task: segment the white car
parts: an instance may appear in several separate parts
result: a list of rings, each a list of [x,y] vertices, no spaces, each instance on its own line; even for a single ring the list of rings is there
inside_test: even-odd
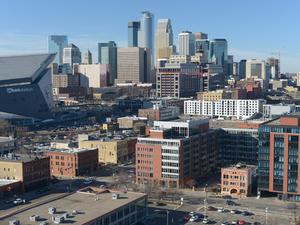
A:
[[[231,225],[232,224],[233,225],[237,225],[239,223],[236,221],[232,221]]]
[[[26,200],[24,199],[18,198],[14,200],[13,203],[13,204],[18,205],[25,203],[26,203]]]
[[[196,212],[193,212],[193,211],[188,214],[192,217],[196,215]]]
[[[210,220],[206,218],[204,218],[202,222],[204,224],[209,224],[210,222]]]
[[[218,208],[217,211],[221,213],[223,213],[225,211],[224,208]]]
[[[190,222],[194,222],[198,220],[199,219],[197,215],[192,216],[189,220]]]

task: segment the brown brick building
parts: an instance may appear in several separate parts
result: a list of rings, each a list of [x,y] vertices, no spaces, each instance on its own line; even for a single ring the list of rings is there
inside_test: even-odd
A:
[[[21,190],[26,191],[46,185],[50,179],[50,162],[49,157],[32,155],[15,154],[11,154],[4,157],[0,158],[0,179],[13,180],[21,181]]]
[[[74,177],[82,175],[87,175],[97,170],[98,166],[98,149],[52,149],[44,153],[50,157],[50,171],[52,176],[65,177]]]

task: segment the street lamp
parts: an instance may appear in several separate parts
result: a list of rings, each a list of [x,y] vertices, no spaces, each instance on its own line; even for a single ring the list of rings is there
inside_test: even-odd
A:
[[[269,224],[268,223],[268,207],[266,207],[265,210],[265,225]]]
[[[170,214],[169,210],[154,210],[154,212],[166,212],[167,218],[167,224],[165,225],[169,225],[169,212]]]
[[[205,219],[207,216],[207,186],[209,185],[205,184],[205,190],[204,188],[205,192],[205,196],[204,205],[205,215]]]

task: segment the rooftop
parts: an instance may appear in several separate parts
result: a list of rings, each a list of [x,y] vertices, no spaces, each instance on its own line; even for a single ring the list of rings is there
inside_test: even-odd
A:
[[[3,142],[14,141],[14,138],[12,137],[0,137],[0,143]]]
[[[223,128],[243,129],[247,128],[250,129],[257,129],[259,125],[264,123],[267,121],[261,120],[223,120],[211,119],[210,122],[210,128],[218,129]]]
[[[21,181],[15,180],[10,180],[4,179],[0,179],[0,187],[3,186],[14,183],[19,182]]]
[[[92,151],[96,150],[96,148],[94,149],[78,148],[71,148],[67,149],[59,148],[50,148],[45,151],[46,152],[57,152],[69,154],[74,154],[88,151]]]
[[[40,72],[44,69],[51,63],[54,58],[55,54],[35,54],[33,55],[26,55],[10,56],[6,56],[0,57],[0,84],[8,84],[14,82],[31,82],[38,76]]]
[[[46,158],[46,156],[39,155],[33,154],[22,154],[8,153],[8,154],[0,156],[0,162],[2,161],[19,162],[28,162],[33,161],[39,159]]]
[[[146,194],[129,192],[125,193],[121,192],[116,192],[88,187],[81,191],[82,192],[77,192],[61,198],[41,205],[16,214],[13,216],[4,220],[7,225],[9,220],[15,219],[19,220],[21,224],[30,224],[29,217],[33,215],[37,215],[49,224],[54,224],[52,221],[52,215],[48,214],[48,209],[55,206],[57,213],[54,215],[58,216],[62,216],[65,212],[71,214],[75,209],[77,212],[72,218],[68,218],[63,224],[71,224],[76,225],[83,224],[87,223],[92,220],[115,210],[118,208],[137,200],[146,196]],[[116,193],[120,194],[120,198],[113,200],[112,197],[112,193]]]

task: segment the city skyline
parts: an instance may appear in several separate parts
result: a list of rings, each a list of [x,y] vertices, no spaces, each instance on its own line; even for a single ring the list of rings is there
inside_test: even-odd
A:
[[[97,59],[97,43],[113,40],[121,47],[127,46],[127,23],[131,20],[140,20],[142,10],[147,10],[154,14],[154,25],[156,26],[158,19],[171,18],[174,36],[174,43],[178,44],[177,35],[184,30],[189,30],[193,32],[203,32],[208,34],[210,39],[219,38],[227,38],[229,53],[235,56],[235,61],[242,59],[265,59],[271,56],[276,56],[280,51],[281,57],[281,72],[295,72],[300,71],[300,66],[298,62],[300,47],[297,41],[297,31],[292,28],[297,27],[297,20],[292,18],[296,13],[298,2],[290,0],[291,4],[280,1],[275,4],[269,0],[262,2],[257,0],[241,4],[236,1],[223,3],[217,2],[201,3],[194,1],[187,4],[170,4],[175,2],[165,1],[159,4],[149,3],[145,1],[140,1],[132,4],[127,0],[126,10],[120,11],[117,7],[114,12],[113,7],[118,4],[122,5],[119,1],[99,2],[91,0],[88,4],[74,4],[70,12],[64,10],[62,14],[59,10],[53,15],[49,14],[56,11],[58,3],[61,9],[68,7],[67,3],[54,0],[51,5],[32,0],[25,3],[16,0],[3,2],[3,13],[0,18],[7,23],[1,23],[0,44],[0,55],[7,55],[27,53],[47,52],[47,37],[52,34],[64,34],[68,36],[70,42],[75,43],[83,53],[89,48],[93,54],[93,60]],[[74,17],[79,13],[89,16],[82,16]],[[99,13],[101,8],[107,8],[110,10],[103,10]],[[191,4],[200,6],[198,7],[190,7]],[[26,14],[34,10],[34,14]],[[46,14],[44,8],[48,9]],[[16,12],[19,16],[15,18]],[[15,13],[11,14],[12,9]]]

